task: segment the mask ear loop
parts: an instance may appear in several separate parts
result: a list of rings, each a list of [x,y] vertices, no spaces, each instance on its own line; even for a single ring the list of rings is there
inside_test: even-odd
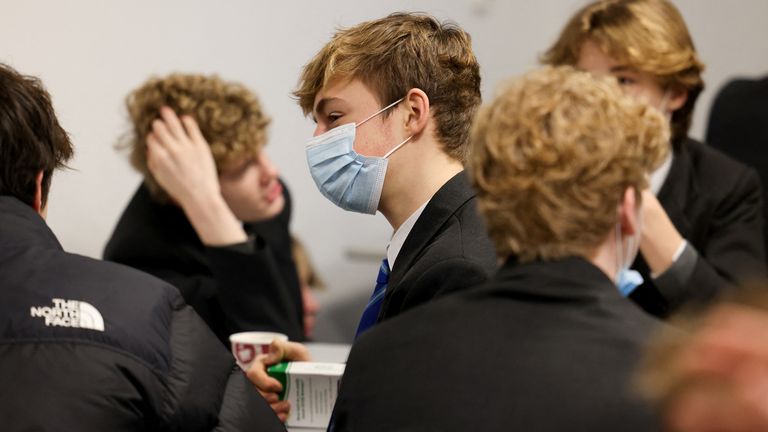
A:
[[[396,101],[390,104],[371,115],[356,125],[356,127],[358,127],[365,123],[374,117],[378,115],[401,102],[405,98],[401,98]]]
[[[396,146],[384,155],[383,158],[386,159],[397,150],[410,141],[413,136],[414,135],[410,136],[405,140],[403,142]]]
[[[616,229],[615,241],[616,257],[616,277],[617,280],[622,270],[624,265],[623,260],[623,251],[621,237],[621,222],[617,220]]]

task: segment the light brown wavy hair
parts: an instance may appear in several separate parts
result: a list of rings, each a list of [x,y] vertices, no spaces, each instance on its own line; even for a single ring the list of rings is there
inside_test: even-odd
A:
[[[688,95],[685,104],[673,113],[671,121],[673,145],[678,146],[686,138],[691,124],[695,102],[705,86],[701,75],[705,67],[700,60],[686,25],[678,9],[667,0],[601,0],[589,4],[572,16],[557,40],[541,58],[543,63],[555,66],[577,64],[581,48],[585,41],[592,40],[610,57],[620,63],[655,76],[660,86],[665,89],[686,91]]]
[[[160,107],[167,106],[171,108],[180,116],[188,115],[195,119],[211,149],[217,168],[221,172],[222,168],[250,157],[257,156],[267,141],[267,127],[270,120],[265,114],[256,96],[244,86],[238,83],[222,81],[218,76],[208,76],[196,74],[172,74],[165,77],[153,77],[126,97],[126,106],[132,125],[131,131],[124,136],[119,147],[129,148],[131,164],[144,176],[144,181],[155,199],[162,202],[168,202],[167,194],[156,181],[148,169],[146,137],[151,130],[153,121],[159,117]]]
[[[340,29],[303,69],[298,88],[294,93],[305,115],[313,111],[315,97],[332,78],[360,79],[374,94],[382,106],[398,100],[414,87],[420,89],[428,95],[432,115],[436,125],[436,136],[447,155],[464,163],[467,156],[469,131],[472,118],[481,102],[479,64],[472,50],[470,36],[456,24],[449,22],[442,23],[433,17],[416,13],[396,13],[383,18],[362,23],[350,28]]]
[[[525,75],[503,88],[492,102],[478,113],[472,132],[471,176],[479,197],[479,207],[500,257],[516,256],[521,262],[556,259],[568,256],[589,256],[605,239],[617,222],[617,210],[625,190],[633,186],[637,193],[647,186],[647,174],[659,164],[667,154],[669,134],[666,121],[658,110],[624,95],[615,80],[601,78],[567,67],[547,67]]]

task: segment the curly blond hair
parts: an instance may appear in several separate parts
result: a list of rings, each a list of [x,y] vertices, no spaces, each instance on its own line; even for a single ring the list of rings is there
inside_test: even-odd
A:
[[[478,192],[479,207],[500,256],[516,255],[521,262],[556,259],[568,256],[589,256],[604,240],[617,221],[617,209],[626,188],[632,186],[638,192],[647,186],[647,174],[663,160],[668,150],[668,126],[659,110],[624,96],[616,81],[596,77],[569,67],[547,67],[526,75],[504,88],[493,101],[479,112],[472,131],[472,153],[470,163],[473,182]]]
[[[479,64],[472,50],[470,35],[452,22],[442,23],[428,15],[416,13],[395,13],[380,19],[364,22],[353,27],[339,30],[303,69],[298,89],[294,93],[305,115],[312,113],[315,97],[331,79],[342,77],[351,79],[358,78],[371,90],[383,106],[402,98],[410,89],[417,88],[423,90],[429,98],[431,113],[436,125],[436,135],[446,154],[462,162],[466,161],[471,121],[481,102]]]
[[[704,68],[682,16],[675,6],[667,0],[600,0],[589,4],[580,10],[570,19],[557,40],[542,57],[542,62],[552,66],[577,65],[582,45],[588,40],[594,41],[608,56],[625,65],[652,74],[662,88],[685,90],[688,95],[685,104],[673,113],[671,122],[673,143],[678,146],[687,136],[691,123],[695,103],[704,86],[702,75]]]
[[[217,76],[207,76],[196,74],[172,74],[165,77],[153,77],[127,96],[126,105],[132,124],[132,130],[123,137],[121,146],[130,149],[130,163],[144,176],[144,180],[153,197],[159,201],[166,203],[168,196],[149,171],[147,164],[146,136],[151,130],[153,121],[159,117],[160,108],[167,105],[179,115],[188,115],[196,120],[203,135],[209,144],[218,170],[249,157],[257,156],[267,141],[266,129],[270,120],[265,114],[256,96],[241,84],[223,81]]]

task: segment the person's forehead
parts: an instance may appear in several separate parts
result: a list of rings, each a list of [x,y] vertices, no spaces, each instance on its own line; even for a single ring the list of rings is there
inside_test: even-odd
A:
[[[618,61],[609,55],[600,47],[598,43],[590,39],[586,39],[581,45],[579,49],[578,62],[578,66],[583,69],[598,68],[602,68],[609,69],[619,65]]]
[[[260,158],[263,152],[262,148],[254,151],[254,152],[242,154],[222,162],[220,167],[222,171],[231,171],[240,169],[254,160]]]
[[[590,72],[601,73],[614,73],[627,72],[642,73],[641,69],[616,58],[605,52],[596,41],[589,39],[582,44],[580,48],[578,60],[575,66],[580,69]]]
[[[321,112],[325,105],[334,101],[341,101],[357,105],[359,104],[376,103],[377,99],[375,94],[359,78],[334,77],[328,81],[324,87],[319,91],[315,97],[313,113]]]

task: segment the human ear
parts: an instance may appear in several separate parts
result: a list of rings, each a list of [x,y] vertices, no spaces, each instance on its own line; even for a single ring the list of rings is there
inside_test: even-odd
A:
[[[415,136],[422,132],[426,127],[430,117],[430,105],[429,98],[423,90],[416,88],[412,88],[406,95],[403,102],[406,108],[405,129],[405,134],[409,136]]]
[[[45,207],[43,204],[43,195],[42,186],[43,178],[44,174],[42,170],[37,173],[35,180],[35,184],[36,188],[33,203],[33,209],[39,214],[45,218]]]
[[[619,222],[621,226],[622,234],[627,236],[631,236],[639,233],[641,229],[639,217],[640,212],[639,212],[641,203],[638,199],[638,195],[634,187],[630,186],[625,189],[621,202],[619,204]]]
[[[684,106],[687,100],[688,96],[688,91],[682,88],[671,88],[668,90],[670,93],[669,100],[667,106],[667,110],[671,113],[675,112]]]

